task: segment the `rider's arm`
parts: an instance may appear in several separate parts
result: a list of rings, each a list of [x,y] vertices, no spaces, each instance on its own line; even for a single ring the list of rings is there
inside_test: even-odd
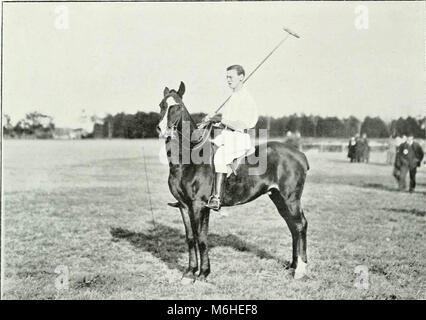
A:
[[[222,119],[222,124],[223,124],[234,130],[239,130],[244,129],[246,128],[246,124],[242,121],[235,121],[226,119]]]

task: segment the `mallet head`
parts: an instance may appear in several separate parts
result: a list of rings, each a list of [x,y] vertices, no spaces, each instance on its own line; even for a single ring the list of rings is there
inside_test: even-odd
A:
[[[297,38],[300,38],[300,36],[294,32],[289,29],[285,27],[282,29],[291,35]]]

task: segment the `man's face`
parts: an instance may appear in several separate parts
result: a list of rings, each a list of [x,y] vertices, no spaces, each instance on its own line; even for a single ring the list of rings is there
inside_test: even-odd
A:
[[[228,71],[227,72],[227,77],[226,75],[228,86],[232,89],[234,89],[238,87],[243,82],[244,78],[245,77],[241,74],[242,75],[238,75],[236,70],[230,70]]]

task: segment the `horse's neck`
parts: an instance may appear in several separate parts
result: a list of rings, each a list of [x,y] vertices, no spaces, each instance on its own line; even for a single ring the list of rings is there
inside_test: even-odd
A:
[[[187,109],[185,105],[184,105],[182,117],[182,122],[186,122],[189,123],[190,131],[191,131],[190,133],[196,129],[196,124],[194,120],[192,118]]]
[[[178,126],[177,131],[177,137],[173,138],[166,142],[166,149],[168,156],[169,160],[169,164],[171,168],[176,166],[189,165],[195,165],[192,160],[191,153],[194,147],[198,148],[203,147],[205,143],[210,143],[208,139],[204,139],[203,145],[199,145],[198,142],[194,143],[191,141],[194,131],[198,128],[194,120],[193,120],[185,106],[182,116],[182,120]],[[170,154],[173,147],[177,148],[178,152],[175,151],[174,154]],[[173,159],[176,161],[171,162],[171,157],[178,157],[178,159]],[[205,136],[203,134],[202,138]]]

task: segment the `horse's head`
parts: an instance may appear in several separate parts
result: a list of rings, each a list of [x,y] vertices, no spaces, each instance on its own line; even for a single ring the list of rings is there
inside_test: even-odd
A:
[[[181,120],[191,120],[189,119],[184,119],[189,116],[185,106],[182,100],[183,95],[185,91],[185,86],[183,82],[181,82],[178,91],[172,89],[170,90],[166,87],[163,92],[164,96],[160,104],[160,121],[157,127],[160,137],[166,138],[172,136],[174,131],[178,126],[181,122]]]

